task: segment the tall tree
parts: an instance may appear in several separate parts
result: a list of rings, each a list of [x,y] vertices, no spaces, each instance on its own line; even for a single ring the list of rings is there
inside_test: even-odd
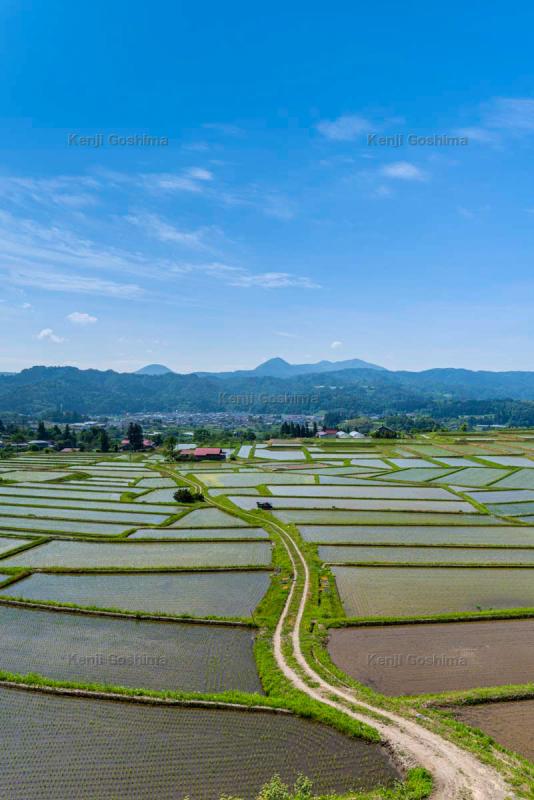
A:
[[[37,431],[37,439],[44,440],[48,439],[47,438],[47,431],[43,420],[40,420],[38,424]]]
[[[129,441],[131,447],[133,451],[138,451],[143,449],[143,430],[140,424],[136,423],[130,423],[128,427],[127,437]]]
[[[103,452],[108,452],[110,449],[110,441],[109,436],[106,430],[102,429],[100,432],[99,441],[99,449]]]

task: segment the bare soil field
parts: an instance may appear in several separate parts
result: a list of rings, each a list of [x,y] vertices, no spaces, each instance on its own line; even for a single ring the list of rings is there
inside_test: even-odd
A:
[[[386,695],[404,695],[464,690],[477,687],[527,683],[532,680],[532,654],[534,646],[534,619],[516,620],[511,619],[450,623],[435,623],[358,628],[354,627],[330,630],[328,649],[334,663],[345,672],[361,682]]]
[[[497,702],[461,707],[454,711],[455,718],[466,724],[479,729],[493,738],[501,745],[518,753],[534,762],[534,700],[518,701]]]

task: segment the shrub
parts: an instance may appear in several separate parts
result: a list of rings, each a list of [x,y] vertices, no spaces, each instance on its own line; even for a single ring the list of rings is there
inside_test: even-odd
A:
[[[194,492],[190,489],[186,487],[183,487],[176,490],[174,494],[174,500],[179,503],[193,503],[202,502],[204,498],[203,494],[199,492]]]

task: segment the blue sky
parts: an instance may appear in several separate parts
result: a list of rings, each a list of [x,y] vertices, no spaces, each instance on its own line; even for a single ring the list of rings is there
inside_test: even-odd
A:
[[[159,361],[178,371],[244,369],[276,354],[294,362],[361,357],[393,369],[423,369],[441,365],[500,370],[534,368],[534,58],[531,45],[534,9],[530,3],[379,4],[298,2],[244,3],[128,2],[69,4],[56,0],[6,1],[0,11],[0,370],[18,370],[34,364],[65,364],[127,371]],[[408,143],[408,136],[466,139],[466,144]],[[115,144],[113,137],[152,136],[160,144]],[[102,147],[80,143],[80,138],[102,134]],[[398,134],[406,138],[402,147],[378,139]]]

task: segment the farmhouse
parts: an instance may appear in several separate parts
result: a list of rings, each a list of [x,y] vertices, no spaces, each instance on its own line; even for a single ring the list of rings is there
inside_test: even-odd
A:
[[[37,449],[42,449],[49,448],[53,446],[53,441],[37,439],[35,440],[31,440],[27,443],[30,448]]]
[[[143,450],[150,450],[156,447],[155,443],[152,440],[144,438],[143,441]],[[121,451],[126,451],[131,449],[131,445],[130,440],[126,438],[122,440],[121,439],[120,448]]]
[[[187,459],[196,461],[201,460],[224,460],[226,457],[224,451],[219,447],[197,447],[195,448],[179,450],[179,458]]]
[[[316,437],[321,438],[336,438],[338,433],[337,429],[329,428],[324,428],[316,434]]]

